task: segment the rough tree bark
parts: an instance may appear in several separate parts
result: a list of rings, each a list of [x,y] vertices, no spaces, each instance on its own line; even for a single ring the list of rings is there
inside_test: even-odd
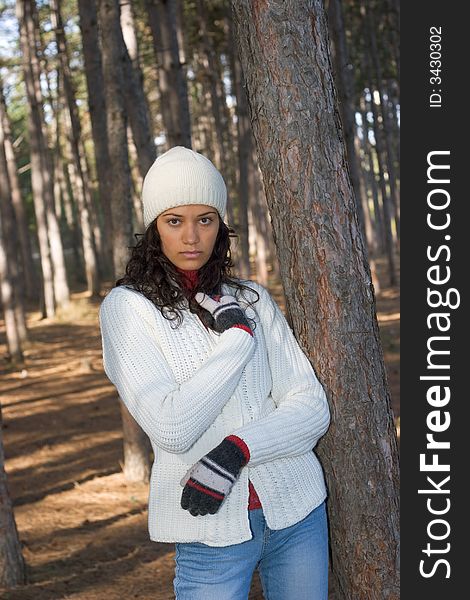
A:
[[[107,125],[109,160],[108,171],[111,182],[112,203],[111,207],[113,238],[113,253],[114,271],[117,278],[123,276],[129,257],[129,248],[132,244],[132,215],[130,171],[127,147],[127,118],[123,93],[124,84],[122,67],[119,61],[122,56],[122,34],[120,29],[118,0],[99,0],[99,20],[100,24]],[[124,447],[124,475],[130,481],[147,481],[150,473],[149,443],[148,438],[132,417],[120,400],[123,427]]]
[[[344,147],[339,132],[340,125],[328,46],[326,18],[321,0],[266,0],[254,3],[250,0],[232,0],[258,155],[278,249],[288,312],[296,336],[315,368],[328,394],[333,423],[317,449],[324,465],[329,491],[328,507],[331,529],[332,571],[339,597],[348,600],[395,600],[399,598],[398,559],[398,466],[397,443],[375,310],[374,294],[357,218]]]

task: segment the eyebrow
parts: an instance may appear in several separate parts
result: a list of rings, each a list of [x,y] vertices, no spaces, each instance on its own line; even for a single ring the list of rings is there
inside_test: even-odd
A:
[[[177,217],[182,218],[185,216],[174,213],[166,213],[162,216],[166,217],[167,216],[173,216]],[[201,217],[210,214],[216,214],[216,211],[207,211],[196,216]]]

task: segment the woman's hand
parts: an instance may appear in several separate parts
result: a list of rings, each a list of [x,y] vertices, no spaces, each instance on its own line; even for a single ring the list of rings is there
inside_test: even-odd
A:
[[[242,328],[252,335],[254,334],[245,315],[242,309],[235,298],[229,295],[211,297],[204,293],[200,292],[195,295],[195,300],[213,316],[215,324],[216,330],[220,333],[232,327]]]
[[[231,490],[242,468],[247,463],[247,458],[238,445],[226,437],[220,444],[197,462],[186,474],[180,483],[184,487],[181,499],[181,507],[189,512],[194,516],[210,514],[215,514],[219,509],[222,503]]]

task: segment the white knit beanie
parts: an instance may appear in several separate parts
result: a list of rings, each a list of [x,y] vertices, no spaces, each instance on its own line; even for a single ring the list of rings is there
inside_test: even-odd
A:
[[[222,176],[209,159],[194,151],[182,146],[175,146],[157,158],[148,171],[144,179],[142,193],[144,224],[146,228],[160,213],[177,206],[192,204],[203,204],[215,208],[223,219],[225,215],[227,196],[226,186]]]

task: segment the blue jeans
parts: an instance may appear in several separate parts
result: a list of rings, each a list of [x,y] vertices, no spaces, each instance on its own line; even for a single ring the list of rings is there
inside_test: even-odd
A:
[[[174,589],[177,600],[247,600],[254,571],[258,568],[265,600],[328,600],[328,536],[325,504],[324,502],[298,523],[281,530],[272,530],[267,526],[262,509],[249,510],[250,524],[253,538],[243,543],[222,547],[214,547],[199,543],[176,543]]]

